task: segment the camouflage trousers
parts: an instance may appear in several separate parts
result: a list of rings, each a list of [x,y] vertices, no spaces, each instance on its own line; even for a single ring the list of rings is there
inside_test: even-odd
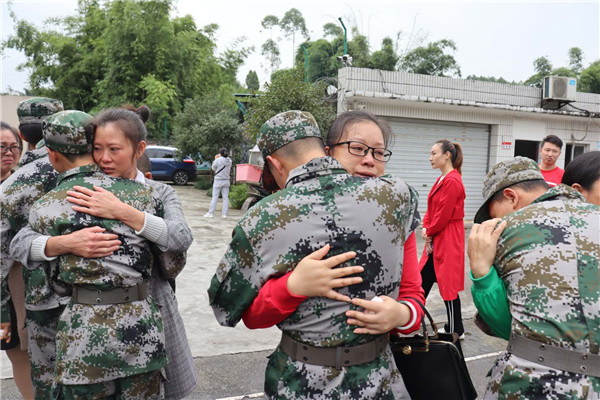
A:
[[[31,367],[31,375],[35,399],[51,399],[56,357],[56,344],[55,340],[59,318],[65,307],[61,306],[55,309],[34,311],[30,310],[26,310],[26,323],[28,334],[28,345]]]
[[[163,376],[160,370],[157,370],[149,372],[94,384],[76,385],[65,385],[59,384],[57,387],[57,392],[54,398],[60,400],[98,400],[102,399],[137,400],[158,400],[163,398],[162,384],[163,382]]]
[[[396,365],[389,345],[384,352],[373,362],[339,369],[308,364],[293,360],[278,347],[269,357],[265,379],[265,394],[269,399],[286,400],[310,400],[314,399],[343,400],[367,399],[386,400],[411,399]]]
[[[557,370],[520,358],[505,351],[498,359],[488,375],[491,379],[483,398],[487,400],[503,399],[518,400],[542,399],[563,400],[581,400],[586,399],[593,400],[600,399],[600,378]]]

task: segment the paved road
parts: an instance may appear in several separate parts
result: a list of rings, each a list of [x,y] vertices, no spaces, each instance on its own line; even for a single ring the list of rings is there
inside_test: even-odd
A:
[[[206,291],[214,271],[230,240],[233,227],[243,213],[238,210],[230,210],[229,218],[224,220],[220,218],[206,219],[202,217],[207,211],[210,200],[203,191],[199,191],[189,185],[175,188],[182,201],[185,214],[195,239],[188,253],[188,265],[177,280],[177,292],[180,311],[184,320],[196,366],[200,375],[200,383],[189,399],[218,399],[251,397],[262,398],[264,374],[268,354],[275,348],[279,340],[279,331],[275,328],[250,331],[241,324],[235,328],[224,328],[217,324],[208,303]],[[464,323],[467,330],[463,348],[471,375],[478,392],[482,395],[486,382],[486,374],[496,358],[496,354],[505,348],[506,342],[500,339],[485,336],[473,324],[472,317],[475,310],[470,293],[470,280],[465,278],[466,290],[461,295]],[[445,323],[445,308],[435,285],[426,303],[436,322]],[[0,399],[19,399],[13,379],[2,379],[0,386]],[[2,353],[2,377],[10,376],[10,363]],[[423,243],[417,240],[418,249],[423,249]],[[216,214],[220,215],[220,202]]]

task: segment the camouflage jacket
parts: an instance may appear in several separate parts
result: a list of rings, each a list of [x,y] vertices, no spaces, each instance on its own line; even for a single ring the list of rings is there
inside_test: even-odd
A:
[[[64,384],[87,384],[111,380],[162,368],[166,362],[162,321],[157,306],[151,298],[141,301],[112,305],[89,305],[70,302],[62,315],[58,326],[56,371],[57,381]],[[67,191],[76,185],[87,187],[100,186],[112,192],[122,201],[142,211],[153,212],[151,189],[141,183],[125,179],[113,178],[103,174],[96,164],[70,169],[59,176],[56,188],[46,194],[31,209],[29,223],[34,230],[47,235],[60,235],[91,226],[101,226],[118,235],[122,243],[121,249],[110,256],[97,259],[86,259],[70,254],[58,257],[58,279],[70,285],[77,285],[100,290],[134,286],[149,278],[152,270],[152,255],[147,241],[121,222],[99,218],[72,210],[72,204],[67,201]]]
[[[19,163],[19,167],[21,167],[34,161],[45,157],[48,155],[47,151],[45,147],[41,148],[37,148],[33,150],[26,152]]]
[[[505,217],[508,224],[500,239],[494,264],[505,284],[513,320],[511,332],[539,342],[583,353],[600,354],[600,292],[597,285],[600,280],[599,256],[600,252],[600,207],[585,202],[579,194],[564,184],[550,189],[528,206]],[[488,387],[492,393],[524,399],[533,398],[546,387],[554,387],[555,393],[561,393],[580,398],[581,389],[591,385],[586,376],[548,369],[543,366],[513,357],[501,361],[495,373],[498,378]],[[600,378],[592,378],[595,382],[595,393],[600,394]],[[567,387],[560,389],[570,381],[572,385],[571,390]]]
[[[329,256],[355,250],[358,255],[350,263],[365,266],[362,283],[340,289],[340,292],[349,296],[369,299],[379,294],[397,298],[402,270],[403,243],[420,222],[417,210],[417,193],[402,181],[394,177],[364,178],[350,176],[337,161],[329,157],[315,159],[291,171],[286,188],[264,199],[247,213],[235,228],[233,240],[218,267],[209,289],[210,302],[219,324],[230,326],[236,325],[247,307],[251,304],[264,282],[271,277],[284,274],[292,270],[303,257],[327,244],[331,245]],[[381,396],[380,387],[394,388],[401,378],[394,376],[395,364],[389,352],[384,352],[383,356],[368,365],[345,368],[341,371],[331,368],[294,362],[281,353],[271,358],[283,357],[283,362],[268,366],[266,387],[269,396],[295,398],[318,396],[316,392],[292,394],[281,386],[286,373],[300,373],[299,368],[323,384],[319,395],[332,396],[353,386],[358,390],[369,380],[381,384],[372,391],[366,390],[358,397],[367,398]],[[277,326],[295,339],[318,346],[327,347],[358,344],[375,339],[370,335],[357,335],[347,323],[345,313],[352,305],[320,297],[306,299],[294,313]],[[360,382],[354,382],[353,374],[361,375]],[[278,385],[284,392],[275,394]],[[295,374],[292,379],[303,379]]]
[[[22,162],[22,166],[4,182],[0,196],[0,206],[2,211],[0,232],[1,236],[1,249],[0,260],[2,264],[2,284],[1,295],[3,312],[9,296],[5,279],[10,271],[14,262],[9,255],[9,247],[14,237],[27,223],[30,209],[34,203],[46,193],[55,187],[58,174],[50,164],[46,148],[25,153],[25,158],[31,161],[26,163]],[[34,299],[31,296],[37,289],[51,296],[45,299],[46,303],[56,307],[61,300],[58,295],[51,295],[48,287],[41,287],[48,282],[44,269],[27,270],[23,269],[25,288],[26,302],[30,302]]]

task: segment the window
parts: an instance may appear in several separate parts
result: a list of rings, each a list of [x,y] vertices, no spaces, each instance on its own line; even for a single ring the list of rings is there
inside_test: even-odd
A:
[[[565,150],[565,167],[567,166],[569,162],[579,155],[583,154],[584,153],[586,149],[586,145],[571,144],[567,144]]]
[[[522,140],[515,140],[514,156],[520,156],[527,157],[538,162],[539,148],[540,141]]]

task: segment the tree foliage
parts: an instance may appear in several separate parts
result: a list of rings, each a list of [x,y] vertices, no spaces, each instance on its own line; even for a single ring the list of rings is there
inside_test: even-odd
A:
[[[43,95],[61,99],[66,107],[93,113],[107,107],[147,102],[161,128],[165,125],[161,119],[169,119],[180,110],[186,99],[202,95],[225,84],[236,85],[235,75],[252,48],[239,46],[228,49],[220,58],[216,54],[215,36],[218,26],[214,24],[199,29],[190,15],[170,19],[173,0],[152,0],[144,1],[122,0],[103,1],[97,0],[80,0],[75,16],[50,20],[41,29],[25,20],[20,20],[13,14],[16,32],[3,43],[3,47],[16,49],[24,53],[26,61],[20,68],[30,70],[28,93],[35,95]],[[151,124],[149,131],[158,135],[158,127]]]
[[[261,126],[270,118],[281,112],[291,110],[299,110],[311,112],[317,121],[324,137],[331,123],[335,117],[335,111],[329,104],[325,102],[323,97],[325,83],[304,83],[304,69],[299,67],[288,70],[281,70],[272,81],[264,95],[257,98],[250,109],[250,113],[246,121],[247,134],[255,140]]]
[[[212,160],[214,155],[218,153],[219,148],[225,147],[231,150],[232,156],[236,162],[242,161],[235,158],[240,155],[244,140],[242,127],[238,122],[235,105],[230,96],[232,88],[226,87],[202,96],[187,100],[182,111],[175,115],[173,133],[176,145],[180,150],[181,154],[201,154],[205,160]]]
[[[380,50],[373,52],[371,59],[371,64],[373,68],[383,70],[394,71],[398,62],[400,58],[396,53],[392,39],[387,37],[382,40],[382,46]]]
[[[600,60],[597,60],[592,63],[585,69],[581,72],[580,77],[578,83],[578,91],[592,93],[596,93],[600,94]]]
[[[250,70],[247,75],[245,79],[245,82],[247,89],[254,92],[259,90],[260,86],[259,80],[256,71]]]
[[[461,73],[460,68],[453,55],[447,53],[456,51],[456,46],[453,40],[445,39],[430,43],[426,46],[420,46],[408,52],[400,62],[400,68],[408,72],[420,74],[442,76],[455,76],[460,77]]]

